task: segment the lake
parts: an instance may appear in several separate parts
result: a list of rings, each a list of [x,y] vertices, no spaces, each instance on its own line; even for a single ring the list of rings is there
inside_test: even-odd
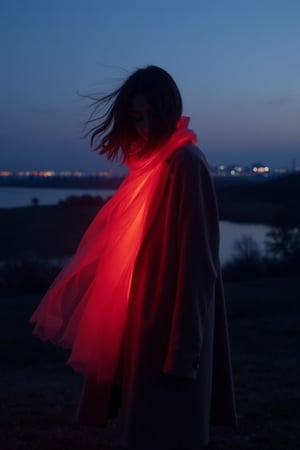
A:
[[[114,194],[114,190],[94,190],[42,188],[8,187],[0,187],[0,208],[7,208],[31,206],[33,198],[38,198],[41,205],[57,204],[59,200],[63,200],[70,196],[79,196],[83,195],[100,196],[106,199]],[[232,257],[233,253],[233,243],[245,235],[251,236],[257,243],[262,251],[264,250],[264,244],[265,236],[270,228],[264,225],[243,224],[221,221],[220,226],[221,239],[220,244],[220,252],[221,262],[224,263]]]
[[[102,190],[74,189],[46,188],[8,187],[0,187],[0,208],[7,208],[31,206],[33,198],[39,198],[39,205],[46,205],[57,204],[59,200],[63,200],[71,196],[80,196],[84,195],[99,196],[106,199],[114,194],[115,190]]]

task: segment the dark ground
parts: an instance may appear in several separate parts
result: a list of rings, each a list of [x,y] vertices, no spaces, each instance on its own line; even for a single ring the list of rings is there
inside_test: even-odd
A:
[[[300,373],[298,359],[300,344],[300,325],[299,321],[300,299],[299,279],[295,277],[282,278],[225,284],[226,291],[239,422],[235,431],[213,430],[208,450],[250,450],[254,449],[275,450],[298,450],[300,446],[300,391],[299,387]],[[0,418],[0,449],[5,450],[102,450],[114,447],[117,434],[117,422],[112,422],[106,430],[79,426],[75,421],[76,406],[81,386],[81,377],[65,366],[67,353],[49,344],[42,343],[31,335],[31,327],[26,322],[40,299],[31,297],[9,297],[0,299],[1,326],[0,331],[1,366],[0,377],[1,395]]]

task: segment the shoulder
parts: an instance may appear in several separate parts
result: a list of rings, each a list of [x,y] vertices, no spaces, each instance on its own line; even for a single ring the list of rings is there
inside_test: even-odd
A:
[[[198,213],[201,209],[201,214],[205,211],[207,216],[209,215],[215,218],[218,216],[217,209],[217,205],[214,185],[207,161],[202,151],[196,146],[192,144],[188,144],[176,150],[168,160],[171,182],[170,186],[175,194],[176,202],[179,198],[181,204],[185,203],[188,209],[192,209],[199,205]]]
[[[189,143],[175,151],[171,156],[166,162],[170,165],[171,172],[177,171],[178,169],[182,170],[192,168],[206,172],[209,171],[208,164],[205,156],[201,149],[192,143]]]

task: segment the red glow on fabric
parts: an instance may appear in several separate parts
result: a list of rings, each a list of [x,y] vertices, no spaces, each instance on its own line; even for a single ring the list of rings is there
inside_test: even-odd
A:
[[[146,159],[133,159],[127,161],[130,171],[115,195],[101,209],[85,233],[74,256],[70,260],[51,286],[30,320],[35,326],[33,333],[43,340],[49,340],[62,347],[72,349],[68,362],[76,371],[97,375],[98,382],[113,382],[118,360],[120,347],[126,319],[131,280],[135,260],[141,244],[160,206],[161,199],[168,180],[168,168],[164,161],[176,150],[188,142],[196,142],[196,135],[187,128],[189,119],[182,116],[175,132],[164,145],[158,148]],[[151,215],[149,210],[151,204]]]

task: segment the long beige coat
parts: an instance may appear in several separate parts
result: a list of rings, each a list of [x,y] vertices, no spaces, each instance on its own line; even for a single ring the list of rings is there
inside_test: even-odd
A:
[[[214,188],[204,156],[194,145],[187,145],[174,153],[167,163],[170,176],[163,196],[161,207],[152,224],[140,250],[134,267],[127,320],[117,382],[122,386],[122,396],[120,420],[122,446],[133,448],[178,448],[197,447],[208,442],[210,423],[233,425],[236,420],[226,316],[218,252],[219,246],[218,216]]]

